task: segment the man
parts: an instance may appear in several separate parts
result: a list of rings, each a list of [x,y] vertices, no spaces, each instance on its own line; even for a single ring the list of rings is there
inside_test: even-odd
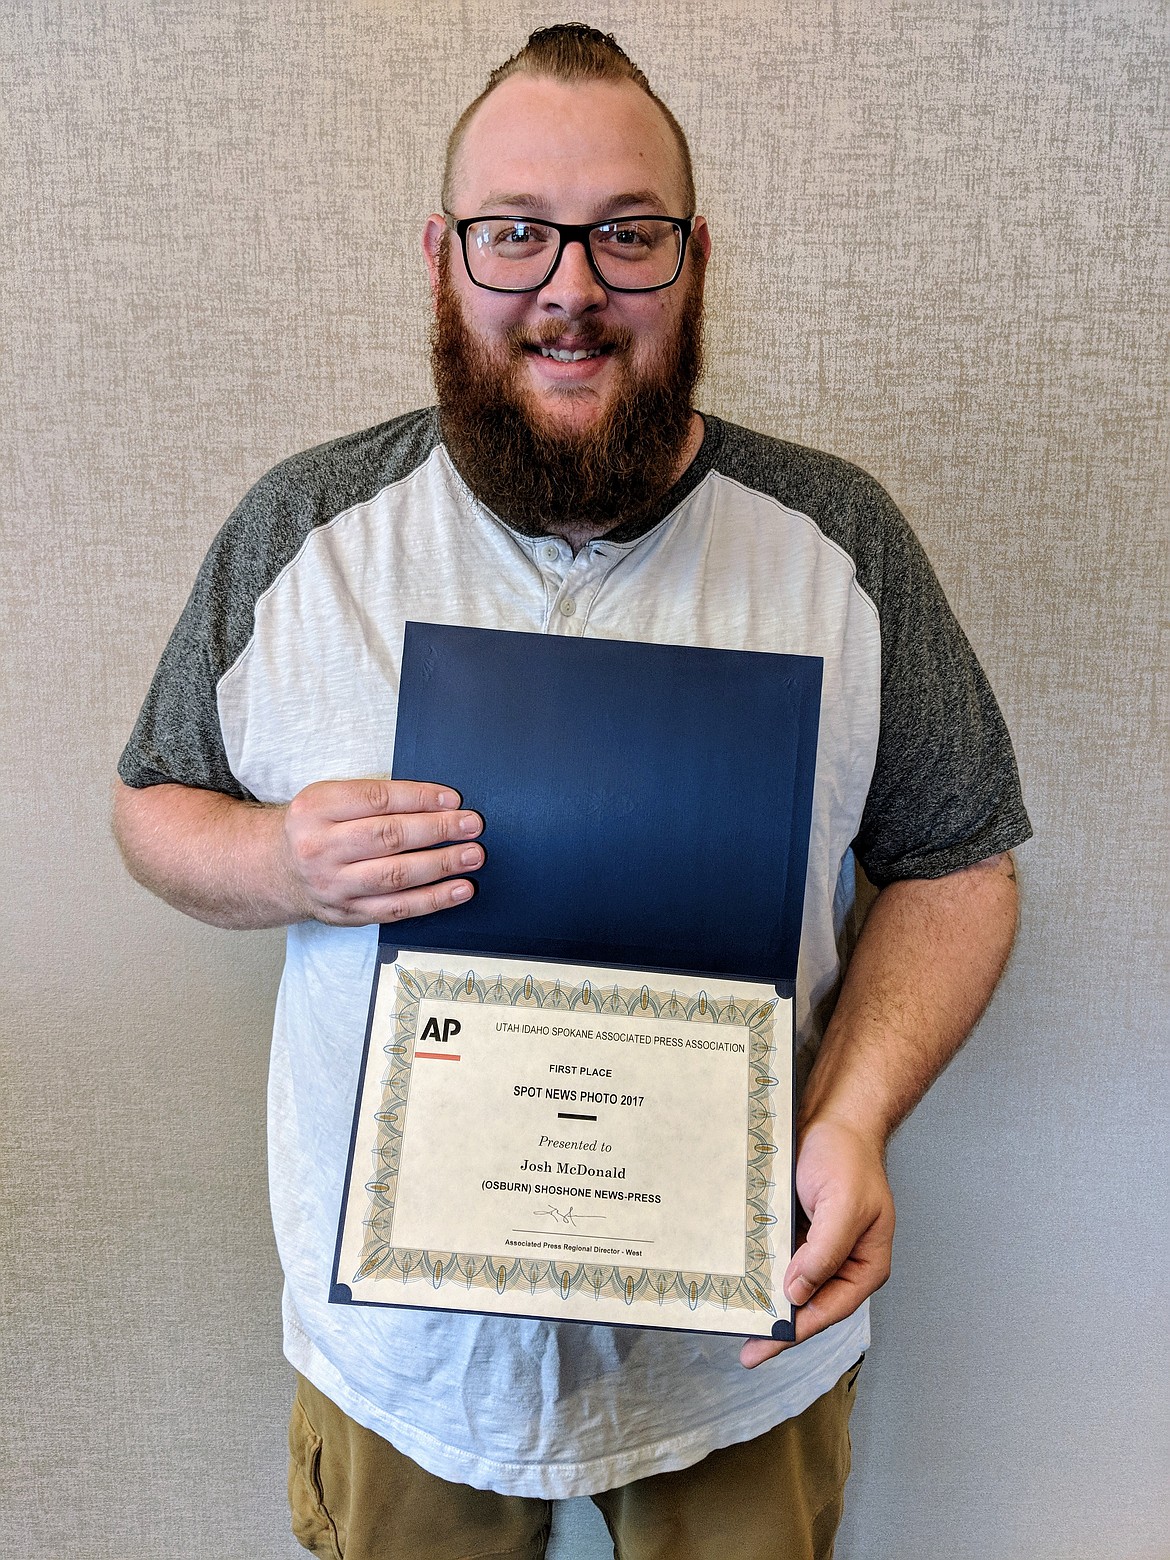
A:
[[[990,692],[917,545],[880,487],[842,461],[754,435],[693,411],[709,228],[696,212],[689,155],[681,129],[613,40],[580,25],[538,31],[464,114],[451,137],[442,211],[429,217],[422,242],[435,300],[433,355],[439,407],[288,460],[256,485],[212,547],[121,763],[115,828],[133,874],[184,912],[230,927],[288,926],[288,953],[274,1033],[269,1123],[274,1220],[285,1274],[285,1351],[301,1375],[290,1435],[294,1530],[316,1554],[364,1557],[538,1556],[548,1537],[548,1498],[594,1494],[625,1557],[829,1555],[840,1514],[854,1377],[869,1335],[865,1300],[888,1276],[895,1213],[882,1164],[887,1140],[978,1019],[1009,953],[1017,909],[1009,849],[1029,835],[1007,737]],[[406,618],[821,656],[824,690],[799,982],[799,1198],[811,1225],[784,1281],[797,1313],[797,1345],[413,1311],[329,1306],[330,1267],[378,923],[439,912],[471,895],[483,820],[442,781],[388,782],[389,773],[402,627]],[[840,973],[856,856],[880,888],[822,1036]],[[760,798],[711,797],[743,814],[745,840]]]

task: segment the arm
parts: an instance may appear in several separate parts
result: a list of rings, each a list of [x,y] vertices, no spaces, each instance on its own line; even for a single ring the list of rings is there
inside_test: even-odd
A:
[[[1016,932],[1017,882],[1011,857],[1005,854],[935,880],[916,879],[893,883],[881,891],[869,913],[802,1100],[797,1123],[797,1195],[810,1223],[807,1239],[798,1249],[785,1275],[785,1293],[797,1308],[797,1343],[851,1314],[889,1276],[895,1212],[883,1162],[889,1137],[957,1051],[984,1010],[1005,965]],[[791,1345],[750,1339],[741,1350],[741,1362],[750,1368]]]
[[[478,813],[462,810],[460,797],[451,789],[424,783],[370,779],[322,782],[305,787],[286,807],[241,801],[218,792],[171,784],[135,789],[116,782],[113,829],[127,867],[137,881],[185,913],[212,924],[238,929],[278,926],[309,919],[349,926],[427,914],[471,897],[472,883],[450,875],[482,866],[484,851],[474,840],[484,827]]]

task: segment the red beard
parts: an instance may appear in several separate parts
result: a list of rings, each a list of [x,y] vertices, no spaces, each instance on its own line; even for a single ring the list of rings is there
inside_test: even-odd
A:
[[[510,335],[497,358],[469,330],[449,280],[444,250],[432,344],[432,363],[444,440],[461,475],[478,498],[516,530],[531,536],[589,527],[599,533],[635,525],[650,513],[674,481],[691,426],[693,391],[702,367],[701,274],[692,272],[683,307],[675,335],[652,364],[636,377],[629,364],[632,333],[586,321],[574,327],[574,344],[586,349],[601,344],[612,350],[622,375],[617,396],[606,416],[587,430],[551,431],[534,423],[518,385],[526,347],[541,334],[518,329]],[[564,335],[563,323],[544,331],[551,341]]]

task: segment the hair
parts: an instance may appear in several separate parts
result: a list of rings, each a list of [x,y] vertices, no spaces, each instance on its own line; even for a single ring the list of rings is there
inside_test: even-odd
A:
[[[442,189],[443,208],[450,212],[454,169],[460,147],[470,121],[485,99],[506,79],[520,73],[570,84],[589,81],[634,82],[661,111],[675,140],[681,166],[687,216],[693,216],[696,204],[692,162],[685,132],[664,102],[654,93],[644,72],[633,62],[612,36],[582,23],[566,23],[535,30],[518,52],[491,72],[483,90],[462,113],[448,139]]]

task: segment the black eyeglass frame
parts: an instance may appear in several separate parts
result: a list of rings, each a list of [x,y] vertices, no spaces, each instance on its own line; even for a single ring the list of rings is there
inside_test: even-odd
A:
[[[581,243],[590,267],[599,283],[609,292],[630,293],[647,293],[673,286],[680,277],[685,259],[687,244],[693,228],[693,218],[675,218],[656,213],[635,214],[620,218],[610,218],[591,224],[566,224],[543,218],[526,218],[515,214],[488,214],[458,220],[445,213],[449,227],[453,227],[459,239],[466,272],[473,285],[492,292],[514,295],[538,291],[551,280],[560,264],[566,244],[573,242]],[[496,287],[478,280],[473,273],[467,256],[467,232],[473,225],[489,221],[527,222],[557,231],[559,242],[552,264],[543,279],[533,286],[512,288]],[[680,241],[678,261],[675,272],[669,280],[646,287],[619,287],[608,282],[602,274],[592,253],[589,241],[589,234],[599,229],[640,221],[668,222],[679,232]]]

